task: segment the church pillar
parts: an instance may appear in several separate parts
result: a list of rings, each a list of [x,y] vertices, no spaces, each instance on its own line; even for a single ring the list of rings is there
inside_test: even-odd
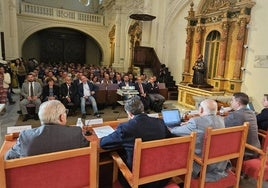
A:
[[[4,1],[4,6],[2,10],[3,12],[3,17],[4,31],[5,43],[6,55],[6,59],[12,59],[17,58],[20,56],[18,44],[18,35],[17,22],[17,18],[16,1],[14,0],[10,0],[8,1]]]
[[[115,71],[123,72],[124,70],[124,59],[125,58],[121,57],[121,49],[120,51],[122,35],[121,34],[122,30],[121,19],[121,8],[120,6],[116,6],[115,10],[116,14],[115,28],[115,32],[114,51],[114,62],[112,66],[117,70]]]
[[[227,22],[223,22],[222,27],[222,33],[220,45],[220,49],[219,62],[217,72],[217,78],[223,78],[224,76],[225,67],[226,61],[226,54],[228,39],[228,34],[229,30],[228,26],[229,27]]]
[[[245,37],[246,29],[246,25],[247,23],[246,18],[241,18],[238,23],[239,27],[239,29],[237,37],[237,43],[236,50],[237,48],[236,55],[235,64],[234,66],[233,79],[238,80],[240,79],[240,76],[241,70],[240,70],[242,62],[243,48]]]

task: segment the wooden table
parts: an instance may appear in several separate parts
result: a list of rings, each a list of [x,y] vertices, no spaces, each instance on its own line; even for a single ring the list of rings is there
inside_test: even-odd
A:
[[[114,129],[116,129],[119,123],[120,123],[127,120],[125,119],[121,119],[123,120],[109,121],[105,122],[102,124],[95,125],[89,126],[84,126],[83,133],[85,133],[88,129],[91,133],[91,135],[87,136],[85,136],[87,140],[91,142],[96,141],[98,144],[98,150],[97,161],[98,159],[97,177],[99,178],[99,182],[97,182],[98,186],[97,186],[98,188],[101,181],[101,179],[105,179],[106,182],[107,180],[107,172],[102,173],[103,175],[100,174],[101,167],[102,168],[106,168],[104,167],[108,165],[112,166],[113,161],[110,155],[111,151],[115,151],[118,149],[105,150],[101,148],[99,143],[100,139],[97,136],[93,129],[95,127],[99,127],[107,125],[111,126]],[[5,140],[1,148],[0,153],[0,157],[4,157],[6,152],[15,144],[17,139],[19,135],[19,133],[13,133],[5,136]],[[109,168],[110,173],[109,174],[111,181],[110,183],[112,183],[112,175],[113,171],[111,168],[111,172]]]

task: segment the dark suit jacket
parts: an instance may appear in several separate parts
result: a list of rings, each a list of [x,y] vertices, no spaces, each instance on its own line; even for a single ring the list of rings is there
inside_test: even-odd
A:
[[[128,122],[120,123],[115,131],[111,134],[102,138],[100,141],[100,146],[104,149],[108,149],[120,147],[123,147],[126,153],[126,161],[129,168],[132,168],[133,149],[134,147],[136,137],[137,138],[142,138],[143,141],[147,141],[166,138],[171,137],[171,133],[169,132],[162,119],[149,117],[147,114],[139,114],[134,117],[134,118],[129,120]]]
[[[261,112],[261,113],[257,115],[257,120],[258,128],[266,131],[268,128],[268,108],[264,108]]]
[[[171,137],[171,133],[169,132],[162,119],[149,117],[147,114],[139,114],[132,119],[126,122],[119,124],[117,128],[114,132],[107,136],[103,137],[100,141],[100,146],[104,149],[109,149],[113,148],[122,147],[125,151],[120,155],[126,163],[130,169],[132,169],[133,151],[136,138],[140,138],[144,141],[147,141],[168,138],[166,137]],[[145,188],[153,187],[156,188],[162,188],[169,181],[166,179],[143,185],[142,187]],[[119,177],[119,181],[125,186],[123,187],[128,187],[125,179]]]
[[[66,83],[62,83],[64,84],[61,84],[60,88],[60,92],[61,98],[66,98],[64,97],[68,96],[68,87]],[[74,100],[74,98],[77,94],[77,89],[73,83],[72,82],[69,88],[69,94],[72,101]]]
[[[127,85],[126,84],[123,80],[123,82],[119,83],[119,88],[121,88]],[[129,83],[128,82],[129,86],[134,86],[134,83],[130,82]]]
[[[141,94],[141,90],[138,83],[135,83],[134,85],[135,87],[135,91],[136,89],[139,93],[140,94]],[[143,88],[144,93],[146,93],[147,95],[148,91],[147,93],[147,88],[145,83],[141,83]]]
[[[42,95],[42,99],[43,101],[47,101],[47,99],[49,96],[49,86],[47,85],[46,84],[43,88]],[[59,99],[60,97],[60,89],[58,85],[53,85],[53,94],[56,99]]]
[[[79,97],[83,97],[84,95],[83,83],[80,83],[78,86],[78,91]],[[92,83],[88,81],[87,82],[87,83],[91,92],[93,91],[96,92],[97,87],[95,87],[97,86]]]
[[[42,125],[40,127],[23,131],[21,132],[19,137],[15,145],[6,153],[5,158],[10,159],[24,157],[53,152],[78,148],[88,146],[89,142],[85,138],[82,133],[82,128],[74,126],[52,125]]]
[[[146,85],[146,89],[148,93],[153,94],[157,93],[158,95],[159,93],[159,88],[157,83],[153,83],[155,84],[153,86],[152,83],[148,82]]]

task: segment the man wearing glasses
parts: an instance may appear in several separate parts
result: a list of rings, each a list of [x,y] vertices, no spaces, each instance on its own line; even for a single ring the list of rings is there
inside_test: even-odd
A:
[[[84,147],[89,146],[89,142],[85,138],[82,133],[82,129],[79,127],[66,125],[67,121],[67,115],[66,110],[64,106],[60,101],[56,100],[50,100],[41,104],[38,115],[42,126],[36,128],[22,131],[15,145],[9,150],[7,152],[4,159],[11,159],[29,156],[66,150]]]

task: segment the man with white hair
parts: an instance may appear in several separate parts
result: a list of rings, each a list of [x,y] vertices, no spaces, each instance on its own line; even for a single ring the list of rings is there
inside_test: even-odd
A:
[[[197,135],[195,153],[197,155],[201,157],[202,156],[203,142],[205,132],[207,127],[211,127],[214,129],[223,128],[225,127],[223,118],[219,116],[215,115],[217,114],[217,104],[214,100],[208,99],[206,99],[200,103],[199,110],[199,115],[201,116],[191,118],[185,125],[182,125],[174,128],[170,130],[172,134],[179,136],[190,135],[192,131],[197,133]],[[208,166],[206,176],[206,182],[212,182],[217,181],[222,178],[228,175],[225,171],[227,166],[228,161],[224,161],[218,163],[212,164]],[[192,174],[193,178],[197,178],[199,174],[201,169],[200,165],[195,162],[194,162],[193,166],[193,170]]]
[[[89,142],[85,138],[82,133],[82,129],[79,127],[66,125],[67,121],[67,117],[66,110],[64,106],[60,101],[56,100],[50,100],[41,104],[38,115],[41,123],[41,126],[33,129],[25,130],[21,132],[18,139],[16,143],[5,155],[5,159],[11,159],[29,156],[66,150],[84,147],[88,146]]]

